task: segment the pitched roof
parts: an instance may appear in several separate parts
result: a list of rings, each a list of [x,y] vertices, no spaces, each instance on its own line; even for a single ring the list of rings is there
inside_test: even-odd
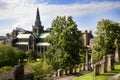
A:
[[[19,45],[28,45],[28,42],[17,42],[14,44]]]
[[[19,34],[18,33],[17,38],[29,38],[31,34]]]
[[[51,45],[47,42],[40,42],[36,44],[38,45],[36,46],[47,46]]]
[[[40,38],[45,38],[51,33],[41,33],[39,37]]]

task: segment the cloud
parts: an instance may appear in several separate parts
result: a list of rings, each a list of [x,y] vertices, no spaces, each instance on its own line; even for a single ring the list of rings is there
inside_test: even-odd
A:
[[[0,0],[0,20],[11,19],[12,19],[16,20],[12,27],[12,28],[19,27],[19,26],[25,28],[23,29],[27,29],[31,28],[32,25],[32,24],[34,24],[36,12],[36,8],[39,7],[42,23],[43,22],[47,23],[45,22],[51,21],[57,16],[69,16],[78,17],[87,15],[91,15],[96,14],[100,12],[107,11],[107,10],[118,9],[116,8],[120,9],[120,2],[93,2],[85,4],[76,3],[74,4],[58,5],[45,3],[44,2],[40,3],[36,3],[36,0]],[[31,25],[31,26],[28,27],[26,24],[27,24]]]

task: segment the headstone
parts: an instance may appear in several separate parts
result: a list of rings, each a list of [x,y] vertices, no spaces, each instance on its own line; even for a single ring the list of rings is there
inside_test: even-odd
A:
[[[74,73],[77,73],[77,68],[79,67],[75,66],[74,69]]]
[[[85,70],[89,70],[89,66],[88,59],[88,52],[86,52],[86,59]]]
[[[119,62],[120,60],[120,54],[118,48],[116,48],[115,53],[115,62]]]
[[[57,75],[57,72],[54,72],[53,78],[54,77],[58,76]]]
[[[107,72],[107,63],[106,56],[103,56],[103,60],[101,62],[101,73],[103,73]]]
[[[99,74],[99,64],[97,62],[94,66],[94,76],[100,75]]]
[[[91,69],[93,69],[93,58],[92,53],[93,55],[93,51],[92,49],[91,58]]]
[[[81,64],[77,67],[79,68],[79,72],[81,72],[82,65]]]
[[[114,63],[113,56],[114,55],[111,54],[107,55],[108,60],[107,67],[107,71],[111,71],[114,70]]]
[[[14,67],[14,80],[24,80],[24,64],[23,63],[19,63],[18,65]]]
[[[58,71],[58,75],[57,73],[58,76],[62,76],[63,72],[62,68],[61,70],[60,68]]]
[[[64,74],[67,75],[68,73],[68,69],[66,69],[68,68],[64,69]]]
[[[85,68],[85,63],[82,63],[82,69],[84,72]]]
[[[70,68],[69,69],[70,72],[68,73],[73,74],[73,68],[72,67]]]

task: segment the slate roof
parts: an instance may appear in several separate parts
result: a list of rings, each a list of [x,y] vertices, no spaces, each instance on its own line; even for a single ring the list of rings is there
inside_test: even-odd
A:
[[[51,33],[41,33],[39,37],[40,38],[45,38]]]
[[[40,42],[36,44],[38,45],[36,46],[47,46],[51,45],[47,42]]]
[[[19,45],[28,45],[28,42],[17,42],[14,44]]]
[[[29,38],[31,34],[19,34],[18,33],[17,38]]]

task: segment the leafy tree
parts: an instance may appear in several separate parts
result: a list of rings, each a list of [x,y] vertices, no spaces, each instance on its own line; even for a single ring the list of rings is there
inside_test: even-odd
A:
[[[26,59],[27,57],[28,61],[32,60],[36,58],[36,53],[31,50],[27,50],[25,53],[26,55]]]
[[[24,58],[22,56],[24,53],[20,50],[16,48],[10,47],[12,46],[4,45],[0,45],[0,67],[7,66],[13,66],[18,63],[18,60]]]
[[[119,41],[118,42],[120,43],[120,27],[119,23],[111,21],[112,20],[106,19],[102,19],[102,20],[98,22],[96,34],[97,36],[95,42],[96,46],[95,47],[94,55],[94,59],[96,59],[96,61],[100,59],[103,55],[109,54],[113,54],[115,51],[115,40],[118,39]]]
[[[81,56],[83,55],[80,54],[80,50],[82,53],[83,49],[82,51],[83,45],[81,39],[81,35],[82,35],[80,31],[78,31],[76,23],[73,21],[71,16],[67,17],[68,18],[64,17],[57,17],[52,23],[52,27],[53,29],[51,33],[50,32],[50,36],[47,37],[47,41],[51,44],[50,45],[46,53],[46,58],[48,59],[48,63],[50,63],[53,67],[56,70],[60,68],[71,67],[72,67],[77,64],[79,64],[81,60]]]

